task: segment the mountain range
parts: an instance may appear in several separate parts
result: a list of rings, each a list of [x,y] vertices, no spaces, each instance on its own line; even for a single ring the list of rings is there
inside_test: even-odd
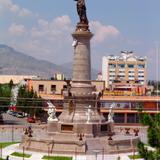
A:
[[[0,75],[37,75],[43,77],[48,78],[52,77],[55,73],[63,73],[67,78],[71,78],[72,72],[72,62],[66,63],[62,65],[58,65],[47,61],[45,60],[40,60],[33,57],[17,51],[13,48],[3,44],[0,44]],[[97,72],[95,69],[92,69],[92,79],[95,79]]]

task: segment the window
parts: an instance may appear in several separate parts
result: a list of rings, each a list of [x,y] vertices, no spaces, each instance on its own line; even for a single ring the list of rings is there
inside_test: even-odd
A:
[[[144,73],[144,71],[138,71],[138,73]]]
[[[139,118],[137,114],[128,114],[127,117],[127,123],[139,123]]]
[[[44,90],[44,85],[39,85],[38,90],[39,92],[43,92]]]
[[[109,68],[115,68],[117,66],[114,64],[109,64]]]
[[[118,64],[118,67],[121,68],[125,68],[125,64]]]
[[[129,77],[134,77],[134,75],[129,75]]]
[[[51,85],[51,91],[54,92],[56,91],[56,85]]]
[[[139,80],[140,85],[141,84],[144,84],[144,80]]]
[[[134,73],[134,71],[128,71],[128,73]]]
[[[125,75],[125,71],[119,71],[119,73],[124,73]]]
[[[63,89],[67,89],[67,85],[63,85]]]
[[[119,78],[124,78],[126,76],[124,75],[118,75]]]
[[[124,123],[125,122],[125,118],[123,113],[115,113],[114,119],[115,123]]]
[[[110,75],[110,77],[115,77],[115,75]]]
[[[138,64],[138,68],[145,68],[145,65],[143,64]]]
[[[134,68],[134,64],[128,64],[128,68]]]
[[[109,71],[111,73],[115,73],[115,71],[111,71],[113,70]]]

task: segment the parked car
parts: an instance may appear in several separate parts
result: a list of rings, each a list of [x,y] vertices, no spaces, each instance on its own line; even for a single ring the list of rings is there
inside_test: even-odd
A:
[[[18,113],[13,111],[11,114],[11,115],[16,117],[17,114]]]
[[[35,123],[35,118],[33,117],[27,117],[27,122],[30,123]]]
[[[8,114],[12,115],[13,111],[12,110],[8,110],[7,113]]]
[[[17,119],[18,118],[24,118],[24,117],[23,113],[19,112],[16,114]]]

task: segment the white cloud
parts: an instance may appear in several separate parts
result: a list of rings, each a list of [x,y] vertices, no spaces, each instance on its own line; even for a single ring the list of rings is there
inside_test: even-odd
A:
[[[57,27],[62,27],[64,29],[68,29],[68,25],[69,27],[71,25],[71,21],[69,16],[67,15],[63,15],[65,16],[57,17],[57,18],[53,20],[53,25],[55,25]]]
[[[12,4],[11,4],[10,8],[9,8],[11,12],[15,12],[13,13],[19,12],[20,9],[18,5]]]
[[[32,15],[32,12],[27,9],[23,8],[19,11],[19,15],[23,17]]]
[[[71,34],[73,27],[72,29],[71,21],[69,17],[70,16],[64,15],[64,16],[58,17],[54,19],[50,22],[43,19],[39,19],[38,21],[38,25],[37,27],[33,27],[31,30],[31,35],[33,38],[44,37],[42,38],[46,37],[45,38],[53,40],[53,39],[58,40],[56,39],[64,36],[65,37],[64,35],[69,35],[70,37],[70,32]]]
[[[37,58],[48,60],[57,63],[61,63],[69,61],[71,61],[73,57],[72,38],[71,33],[74,32],[76,26],[73,26],[73,25],[69,16],[68,15],[64,15],[55,18],[51,20],[48,20],[37,17],[34,22],[34,26],[33,24],[32,27],[26,27],[22,24],[14,23],[8,28],[10,35],[9,39],[11,40],[10,45],[15,47],[18,50],[28,54]],[[94,34],[94,36],[95,42],[99,42],[98,44],[94,42],[94,46],[99,46],[99,43],[104,42],[107,38],[112,37],[116,37],[121,33],[113,26],[106,26],[101,24],[101,23],[97,21],[95,22],[91,22],[90,26],[91,30]]]
[[[19,36],[25,34],[26,33],[26,29],[25,29],[24,25],[18,25],[14,23],[9,27],[8,32],[9,30],[9,34],[10,33],[15,36],[15,35]]]
[[[9,12],[17,14],[19,16],[23,16],[23,17],[32,15],[32,12],[25,8],[23,8],[19,6],[18,5],[13,3],[12,0],[0,0],[0,10],[3,11],[9,11]]]
[[[41,26],[43,28],[47,28],[49,24],[49,22],[43,19],[39,19],[38,22],[39,26]]]
[[[94,41],[99,43],[104,41],[105,40],[109,38],[116,37],[120,35],[120,31],[115,27],[111,25],[105,26],[107,25],[104,25],[98,21],[94,21],[90,23],[91,29],[93,31],[94,35]]]
[[[55,60],[60,63],[65,60],[59,55],[62,53],[67,52],[66,55],[67,53],[66,61],[68,61],[71,59],[71,55],[72,53],[68,48],[72,49],[72,39],[71,34],[74,30],[69,16],[65,15],[64,16],[56,17],[56,18],[49,21],[45,19],[37,19],[36,23],[31,27],[33,28],[25,28],[25,26],[16,24],[15,23],[10,26],[12,27],[9,27],[9,32],[11,33],[12,45],[16,46],[16,49],[28,54],[37,58],[44,59],[51,61]],[[19,37],[23,34],[23,38]],[[19,36],[14,37],[16,36],[15,35],[20,35]]]

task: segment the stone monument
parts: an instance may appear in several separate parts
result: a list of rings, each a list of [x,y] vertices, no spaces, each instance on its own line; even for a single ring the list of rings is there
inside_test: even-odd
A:
[[[72,82],[68,88],[67,94],[64,94],[64,103],[63,110],[61,114],[57,119],[55,115],[55,109],[49,102],[49,111],[48,109],[49,116],[48,121],[47,132],[44,137],[33,136],[32,138],[24,136],[21,145],[26,146],[25,149],[45,151],[47,152],[48,148],[53,152],[63,152],[61,153],[70,152],[74,153],[76,149],[80,153],[85,153],[96,148],[103,149],[107,152],[109,152],[111,148],[114,150],[115,146],[111,147],[110,145],[107,137],[114,135],[113,121],[113,117],[114,116],[110,115],[110,120],[106,121],[104,117],[100,114],[97,108],[97,104],[101,98],[93,93],[95,93],[95,87],[91,83],[91,62],[90,45],[90,41],[93,35],[90,31],[89,27],[89,23],[87,18],[85,0],[75,0],[77,3],[77,12],[80,20],[77,24],[75,31],[72,33],[73,41],[74,52],[73,69],[73,73]],[[110,114],[112,113],[112,109],[111,107]]]

